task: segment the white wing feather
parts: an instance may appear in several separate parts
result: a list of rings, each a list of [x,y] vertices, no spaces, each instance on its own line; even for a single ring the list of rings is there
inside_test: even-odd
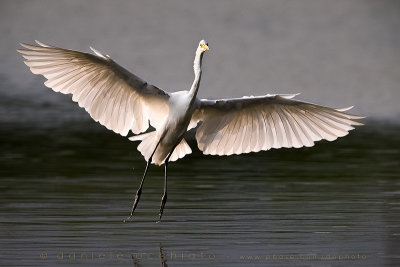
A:
[[[168,104],[169,94],[158,88],[148,84],[113,61],[109,56],[103,55],[95,49],[91,48],[96,55],[58,48],[36,41],[40,46],[21,44],[25,49],[16,50],[26,59],[24,62],[34,74],[42,74],[47,80],[44,84],[57,92],[73,95],[72,99],[87,111],[95,121],[99,122],[109,129],[124,136],[128,134],[129,130],[136,134],[146,131],[149,127],[149,123],[157,129],[167,116],[169,111]]]
[[[292,100],[295,95],[267,95],[256,97],[248,97],[233,99],[211,100],[202,100],[193,115],[190,126],[194,127],[198,121],[203,121],[195,133],[199,148],[204,154],[221,155],[227,155],[254,152],[262,150],[268,150],[272,148],[313,146],[315,141],[323,139],[331,141],[346,134],[353,129],[352,125],[363,125],[353,120],[361,117],[342,112],[349,109],[334,109],[300,101]]]

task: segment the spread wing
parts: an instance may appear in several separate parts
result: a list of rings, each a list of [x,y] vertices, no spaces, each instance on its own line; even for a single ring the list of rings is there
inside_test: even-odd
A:
[[[99,122],[109,129],[124,136],[128,134],[129,130],[136,134],[144,131],[149,128],[149,123],[157,129],[169,112],[168,105],[169,94],[162,90],[145,82],[119,65],[110,58],[93,49],[96,55],[49,46],[36,41],[40,46],[21,44],[25,49],[18,49],[25,59],[25,63],[34,74],[42,74],[47,80],[44,84],[57,92],[72,94],[72,100],[76,102],[88,112],[94,120]]]
[[[220,155],[226,155],[246,153],[283,147],[292,147],[313,146],[315,141],[323,139],[331,141],[346,134],[353,129],[352,125],[363,125],[353,120],[363,118],[343,112],[349,109],[335,109],[290,99],[296,95],[268,95],[256,97],[247,97],[236,99],[208,100],[201,100],[193,115],[191,123],[192,128],[199,121],[203,121],[195,133],[199,149],[205,154]]]

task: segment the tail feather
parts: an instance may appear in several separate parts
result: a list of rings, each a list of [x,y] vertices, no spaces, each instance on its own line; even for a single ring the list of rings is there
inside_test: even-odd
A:
[[[182,139],[180,143],[176,147],[173,152],[171,156],[169,161],[175,161],[179,159],[184,157],[187,154],[191,154],[192,152],[191,148],[190,147],[184,139]]]
[[[157,139],[156,131],[155,131],[147,133],[143,134],[134,136],[129,138],[129,140],[134,141],[141,141],[137,148],[141,153],[144,157],[147,162],[154,150],[158,140]]]
[[[151,132],[146,133],[133,136],[129,137],[128,139],[131,141],[141,141],[147,137],[148,136],[155,133],[155,131]]]
[[[147,162],[154,151],[157,144],[159,140],[156,131],[130,137],[129,140],[134,141],[141,141],[137,148],[141,153],[144,157]],[[176,146],[169,160],[170,162],[175,161],[183,157],[187,154],[192,153],[192,150],[183,138],[180,143]],[[152,159],[152,163],[157,165],[161,165],[165,160],[166,156],[168,155],[171,148],[167,148],[162,146],[157,148],[157,150]]]

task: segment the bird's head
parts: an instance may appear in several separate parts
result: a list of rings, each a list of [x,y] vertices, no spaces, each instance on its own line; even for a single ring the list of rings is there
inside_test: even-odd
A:
[[[209,50],[208,44],[205,40],[201,40],[199,43],[198,51],[199,49],[202,53],[208,50]]]

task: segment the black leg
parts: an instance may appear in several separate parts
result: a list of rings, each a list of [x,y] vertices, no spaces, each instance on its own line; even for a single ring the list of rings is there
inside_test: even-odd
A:
[[[126,222],[126,220],[130,220],[132,217],[140,199],[141,193],[142,193],[142,189],[147,172],[150,165],[152,161],[152,158],[154,154],[158,147],[159,143],[158,141],[157,145],[152,154],[147,162],[143,177],[142,178],[139,188],[136,193],[134,201],[130,215],[124,222]]]
[[[161,200],[159,216],[159,223],[161,220],[163,212],[167,199],[167,169],[168,163],[166,160],[165,165],[165,177],[164,188],[164,192]]]
[[[165,177],[164,188],[164,192],[161,200],[159,216],[159,221],[157,222],[160,222],[162,217],[164,208],[167,201],[167,169],[169,160],[176,146],[175,146],[167,157],[165,161]]]

